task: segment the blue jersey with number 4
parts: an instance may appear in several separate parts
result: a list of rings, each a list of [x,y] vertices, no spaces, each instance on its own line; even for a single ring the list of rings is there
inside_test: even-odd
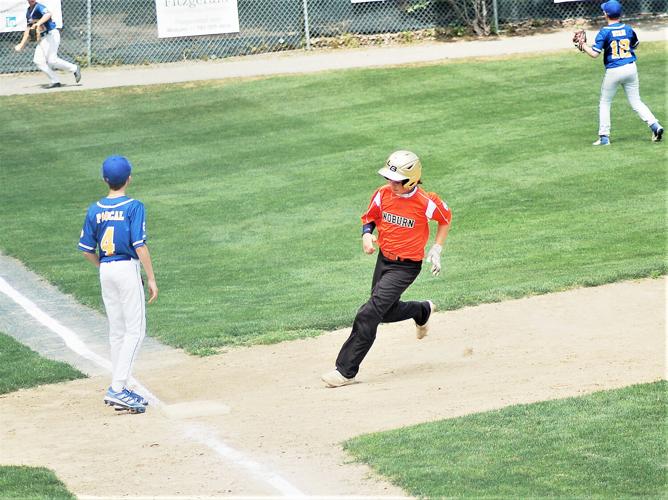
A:
[[[95,253],[99,246],[100,262],[135,259],[139,258],[135,249],[145,245],[146,238],[145,219],[145,211],[143,203],[137,200],[124,196],[116,198],[103,198],[89,207],[86,216],[78,245],[79,249],[86,252]]]
[[[623,66],[627,64],[632,63],[636,60],[634,49],[638,46],[639,42],[636,34],[631,27],[622,23],[614,23],[601,29],[596,37],[595,44],[590,48],[597,53],[604,52],[604,64],[607,69]]]

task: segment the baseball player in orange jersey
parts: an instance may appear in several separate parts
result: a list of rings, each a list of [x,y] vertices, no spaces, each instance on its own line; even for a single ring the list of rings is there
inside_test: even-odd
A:
[[[437,194],[426,192],[419,186],[421,177],[421,162],[415,154],[409,151],[396,151],[389,156],[385,166],[377,172],[387,180],[387,184],[375,192],[366,213],[362,217],[362,240],[363,250],[367,255],[375,252],[374,242],[378,244],[379,252],[372,282],[371,297],[357,312],[349,338],[343,345],[336,360],[336,369],[322,375],[322,380],[330,387],[338,387],[354,383],[361,363],[375,340],[378,325],[382,322],[388,323],[411,319],[415,320],[417,339],[423,338],[428,333],[428,322],[436,306],[430,301],[401,301],[400,297],[418,276],[421,270],[425,246],[429,238],[429,220],[439,223],[435,241],[427,256],[427,261],[432,263],[431,272],[437,277],[441,269],[441,250],[448,233],[452,212]],[[373,234],[374,228],[378,230],[378,239]]]

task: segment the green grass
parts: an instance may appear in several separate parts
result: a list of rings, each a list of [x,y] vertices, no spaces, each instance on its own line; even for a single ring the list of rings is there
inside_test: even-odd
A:
[[[668,383],[661,381],[569,399],[508,407],[504,409],[355,438],[345,443],[345,448],[359,461],[365,462],[410,494],[419,497],[470,497],[525,498],[548,497],[585,498],[665,498],[668,491],[666,464],[668,449],[666,438],[666,412]]]
[[[59,481],[53,472],[47,469],[43,468],[20,466],[4,466],[0,468],[0,498],[13,498],[25,500],[42,499],[75,499],[76,497],[67,490],[63,483]]]
[[[65,363],[44,358],[7,335],[0,333],[0,394],[5,394],[23,388],[29,388],[34,386],[84,378],[84,374]]]
[[[148,308],[150,334],[187,351],[205,354],[227,345],[269,342],[314,335],[323,330],[350,325],[357,308],[367,299],[374,259],[361,254],[359,217],[381,179],[375,173],[393,149],[412,149],[423,158],[425,188],[440,193],[453,209],[453,225],[444,254],[444,272],[439,280],[424,272],[404,297],[435,300],[442,309],[666,273],[665,228],[666,148],[649,142],[650,132],[630,109],[621,90],[613,106],[613,147],[598,150],[590,145],[596,137],[602,64],[574,52],[560,54],[410,67],[356,70],[263,79],[153,86],[0,98],[5,116],[41,116],[40,120],[7,119],[0,124],[3,145],[0,250],[17,258],[86,305],[101,308],[96,272],[77,253],[76,245],[86,206],[106,193],[98,175],[101,162],[110,153],[126,154],[136,165],[131,193],[147,205],[149,241],[161,293],[157,305]],[[639,50],[642,99],[666,122],[666,44],[647,44]]]

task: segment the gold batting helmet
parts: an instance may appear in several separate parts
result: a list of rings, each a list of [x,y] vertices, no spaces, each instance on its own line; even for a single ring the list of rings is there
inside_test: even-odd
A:
[[[393,181],[409,181],[404,184],[407,188],[413,188],[419,181],[421,177],[421,164],[420,160],[416,154],[410,151],[400,150],[392,153],[388,158],[384,167],[377,172],[382,176]]]

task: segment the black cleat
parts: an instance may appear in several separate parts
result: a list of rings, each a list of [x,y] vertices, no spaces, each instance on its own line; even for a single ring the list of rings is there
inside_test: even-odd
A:
[[[654,142],[660,142],[662,139],[662,135],[663,137],[664,130],[662,127],[658,127],[656,131],[653,131],[652,140]]]
[[[44,88],[48,89],[59,88],[62,86],[61,83],[57,82],[49,84]]]

